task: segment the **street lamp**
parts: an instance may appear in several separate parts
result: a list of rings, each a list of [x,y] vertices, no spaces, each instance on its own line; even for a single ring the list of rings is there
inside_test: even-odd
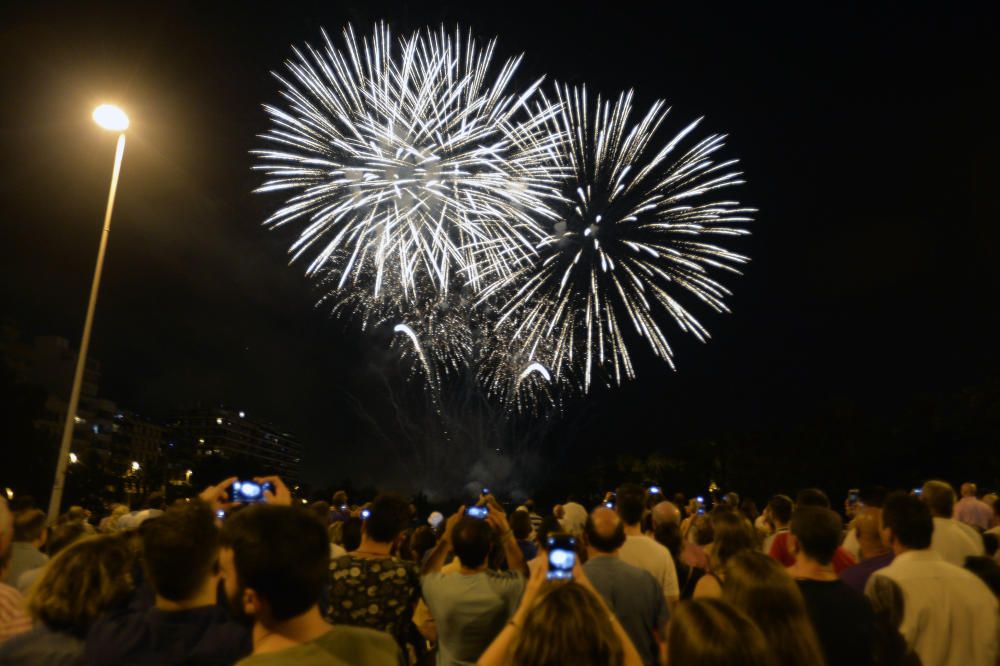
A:
[[[106,250],[115,195],[120,172],[125,144],[125,131],[129,125],[128,117],[119,107],[103,103],[95,109],[92,116],[96,123],[107,130],[119,132],[109,194],[90,295],[76,367],[67,410],[48,513],[49,521],[55,520],[59,513],[65,482],[66,471],[83,377],[84,373],[101,274]]]

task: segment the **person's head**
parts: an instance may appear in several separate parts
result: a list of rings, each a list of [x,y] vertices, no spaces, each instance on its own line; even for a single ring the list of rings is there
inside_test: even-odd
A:
[[[509,525],[515,538],[519,540],[525,540],[529,538],[533,529],[529,512],[523,510],[513,511],[509,518]]]
[[[965,568],[973,573],[981,579],[987,585],[997,598],[1000,598],[1000,563],[997,563],[992,557],[978,556],[968,556],[964,565]]]
[[[81,506],[75,506],[70,507],[63,516],[63,522],[75,522],[84,523],[88,521],[89,517],[89,512]]]
[[[1000,538],[998,538],[996,534],[988,532],[983,532],[982,537],[985,554],[990,557],[994,557],[1000,547]]]
[[[225,581],[226,594],[233,612],[239,617],[251,617],[265,626],[300,616],[317,606],[324,586],[327,582],[330,552],[325,528],[313,514],[302,508],[267,504],[259,504],[241,511],[226,521],[221,534],[222,551],[221,560]]]
[[[963,498],[968,497],[977,497],[977,487],[975,483],[970,482],[966,482],[961,485],[960,493]]]
[[[587,520],[585,527],[585,537],[588,548],[596,553],[605,554],[613,554],[625,543],[626,537],[624,530],[624,520],[612,510],[602,506],[592,511]]]
[[[11,552],[11,545],[13,538],[13,517],[8,507],[7,501],[5,497],[0,497],[0,579],[2,579],[8,565]]]
[[[128,602],[133,590],[132,572],[135,557],[126,537],[119,535],[105,535],[83,538],[65,548],[47,564],[42,575],[32,587],[27,600],[28,611],[34,619],[54,630],[68,632],[83,636],[93,621],[104,612],[122,607]]]
[[[756,504],[753,500],[748,498],[742,501],[739,508],[744,517],[746,517],[749,521],[754,522],[759,515],[759,512]]]
[[[347,505],[348,501],[348,496],[346,492],[347,491],[339,490],[333,494],[332,498],[332,502],[333,506],[339,510],[341,507]]]
[[[330,512],[331,508],[330,504],[324,501],[317,501],[312,503],[308,506],[309,510],[317,516],[324,525],[329,525],[330,521]]]
[[[903,492],[898,492],[888,496],[884,505],[881,518],[882,540],[897,553],[907,550],[921,550],[930,548],[934,525],[930,508],[922,500]]]
[[[13,537],[14,541],[30,543],[39,546],[44,543],[45,535],[46,514],[42,511],[38,509],[29,509],[14,514],[14,533]]]
[[[829,509],[831,505],[828,497],[822,489],[812,488],[800,490],[796,498],[796,508],[807,506],[817,507]]]
[[[550,584],[542,590],[536,603],[528,613],[513,645],[511,662],[523,666],[547,666],[551,664],[571,664],[585,666],[622,666],[624,662],[624,649],[610,622],[604,607],[591,591],[574,582],[563,584]]]
[[[478,569],[485,566],[492,547],[493,539],[492,527],[484,520],[468,516],[463,516],[454,527],[452,533],[452,549],[463,567],[470,569]]]
[[[874,556],[883,554],[888,546],[882,541],[881,532],[881,520],[882,508],[864,506],[856,515],[854,521],[854,528],[861,551],[862,558],[867,559]]]
[[[683,602],[678,606],[670,624],[667,635],[668,664],[703,666],[770,666],[774,663],[765,636],[748,615],[731,604],[721,599],[703,598]]]
[[[362,540],[362,530],[363,522],[361,518],[353,516],[342,522],[341,537],[342,545],[347,552],[353,552],[359,548]]]
[[[666,522],[657,526],[654,531],[654,539],[669,550],[675,562],[681,557],[683,544],[683,538],[679,524],[671,522]]]
[[[218,574],[219,534],[212,511],[205,503],[192,502],[171,507],[159,517],[144,522],[141,527],[143,564],[151,585],[157,595],[170,601],[181,602],[191,599],[216,584]]]
[[[923,486],[920,498],[929,508],[933,517],[946,518],[951,518],[954,510],[955,496],[955,492],[951,485],[944,481],[936,480],[932,480],[926,482]]]
[[[427,525],[423,525],[416,528],[411,535],[410,540],[410,551],[417,563],[422,562],[424,554],[435,547],[437,540],[434,530]]]
[[[773,521],[777,527],[786,527],[790,522],[793,509],[793,504],[790,498],[784,495],[775,495],[768,503],[767,507]]]
[[[82,522],[66,522],[52,529],[46,541],[46,552],[51,558],[67,547],[87,534],[87,531]]]
[[[539,546],[542,550],[547,550],[547,542],[549,534],[561,531],[561,525],[558,519],[554,516],[545,516],[542,520],[536,533],[536,539]]]
[[[713,534],[713,544],[712,556],[717,566],[724,569],[730,559],[742,551],[755,548],[754,536],[741,515],[727,509],[727,510],[713,510],[711,517],[711,522]]]
[[[734,557],[728,562],[726,579],[722,597],[754,619],[766,638],[778,664],[822,664],[824,661],[818,639],[806,609],[804,600],[797,584],[778,561],[760,552],[747,549]]]
[[[842,527],[840,516],[831,510],[818,507],[806,506],[799,508],[793,513],[790,528],[789,549],[798,557],[804,558],[825,566],[830,565],[835,552],[840,542]]]
[[[620,486],[616,492],[616,510],[626,525],[631,527],[636,526],[641,522],[645,506],[645,490],[639,485],[630,483]]]
[[[400,495],[393,493],[384,493],[376,497],[370,508],[370,515],[364,523],[364,535],[375,542],[384,544],[393,543],[409,521],[409,503]]]
[[[662,525],[669,523],[675,523],[679,526],[681,519],[681,514],[679,508],[671,502],[667,501],[661,501],[652,508],[653,527],[655,529]]]

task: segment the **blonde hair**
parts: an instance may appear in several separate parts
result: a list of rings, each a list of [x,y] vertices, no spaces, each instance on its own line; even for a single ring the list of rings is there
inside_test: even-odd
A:
[[[767,639],[778,666],[800,666],[805,663],[814,666],[825,666],[825,660],[815,631],[807,612],[804,600],[798,586],[780,563],[767,555],[754,551],[745,551],[732,558],[727,565],[727,575],[722,597],[744,612],[754,620]]]
[[[64,549],[49,562],[42,575],[29,592],[27,606],[32,617],[53,629],[83,634],[100,613],[124,603],[129,597],[133,589],[132,568],[136,558],[125,537],[115,535],[103,535],[83,538]]]
[[[700,666],[772,666],[774,662],[765,637],[761,631],[747,615],[729,603],[719,599],[704,598],[684,602],[678,606],[669,626],[667,639],[669,664],[696,664]]]
[[[565,664],[603,666],[622,666],[624,662],[624,650],[604,607],[594,594],[575,582],[563,583],[550,583],[548,589],[543,589],[539,598],[527,615],[512,651],[512,663],[518,666],[546,666],[550,664]]]

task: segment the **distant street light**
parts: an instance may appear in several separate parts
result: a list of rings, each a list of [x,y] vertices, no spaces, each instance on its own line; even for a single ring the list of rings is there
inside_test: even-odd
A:
[[[132,472],[137,472],[139,471],[141,467],[139,462],[135,461],[134,460],[131,464],[131,468]]]
[[[79,460],[77,454],[73,452],[69,452],[69,461],[71,464],[75,464],[79,462]]]
[[[97,297],[110,228],[110,224],[125,144],[125,131],[129,125],[128,116],[120,109],[112,105],[102,104],[95,109],[92,116],[96,123],[106,129],[119,132],[112,176],[102,234],[101,236],[91,290],[76,367],[67,410],[48,513],[48,519],[53,522],[59,514],[65,482],[67,463],[70,459],[70,449],[87,356]]]

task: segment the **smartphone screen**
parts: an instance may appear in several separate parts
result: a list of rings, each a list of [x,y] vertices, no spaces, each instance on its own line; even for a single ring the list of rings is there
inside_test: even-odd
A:
[[[488,509],[483,506],[473,506],[467,508],[465,512],[466,515],[474,518],[481,519],[485,519],[488,514]]]
[[[265,501],[265,491],[274,491],[273,485],[269,482],[261,484],[251,480],[238,480],[231,485],[227,490],[228,501],[238,503],[252,503]]]
[[[571,580],[573,576],[573,570],[576,560],[575,546],[576,542],[575,538],[567,534],[556,534],[548,536],[548,567],[547,580]]]
[[[360,512],[360,516],[362,520],[366,520],[370,517],[371,513],[370,509],[365,508]]]

